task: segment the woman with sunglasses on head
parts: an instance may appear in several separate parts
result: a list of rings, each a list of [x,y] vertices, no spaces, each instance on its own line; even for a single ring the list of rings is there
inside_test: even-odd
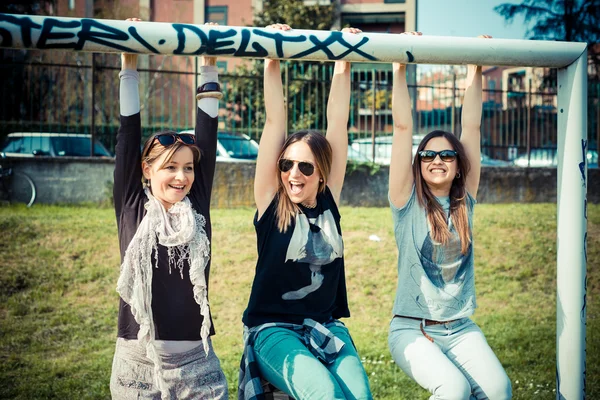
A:
[[[211,227],[209,209],[216,158],[218,100],[221,96],[214,57],[203,57],[200,85],[197,92],[197,114],[195,135],[186,135],[167,130],[152,136],[145,143],[140,154],[141,128],[137,55],[123,54],[120,76],[120,101],[121,125],[117,137],[114,182],[114,196],[122,263],[117,287],[120,297],[117,343],[113,363],[110,387],[113,399],[228,399],[227,383],[211,344],[210,336],[214,334],[208,299]]]
[[[414,161],[411,154],[412,144],[413,121],[404,65],[395,63],[393,67],[393,84],[392,107],[394,127],[389,183],[389,194],[399,255],[398,260],[398,284],[389,336],[389,344],[393,359],[403,371],[420,385],[432,393],[431,399],[511,399],[511,384],[502,366],[490,347],[478,326],[469,319],[476,307],[475,299],[472,218],[480,177],[480,128],[482,112],[482,75],[480,66],[469,66],[461,123],[462,129],[460,141],[450,132],[436,130],[426,135],[418,146]]]
[[[338,206],[344,178],[347,158],[347,130],[350,94],[350,63],[336,61],[327,107],[327,128],[326,137],[315,131],[299,131],[286,138],[286,112],[279,60],[265,60],[264,81],[266,120],[260,143],[254,187],[257,210],[254,221],[258,244],[258,259],[249,302],[243,316],[245,328],[245,348],[241,368],[238,398],[257,398],[263,391],[260,382],[261,377],[275,387],[296,399],[371,399],[367,377],[347,329],[337,318],[349,317],[345,282],[343,250]],[[290,27],[282,23],[267,27],[287,31]],[[360,33],[358,29],[346,28],[345,32]]]

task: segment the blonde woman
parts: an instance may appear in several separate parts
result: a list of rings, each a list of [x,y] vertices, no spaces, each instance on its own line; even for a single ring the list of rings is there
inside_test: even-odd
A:
[[[218,99],[220,94],[214,58],[204,57],[200,87],[197,92],[197,121],[194,135],[179,134],[173,131],[164,131],[151,136],[140,151],[141,128],[137,55],[123,54],[120,76],[120,128],[117,137],[114,188],[114,196],[122,263],[117,289],[120,295],[118,334],[110,384],[112,399],[228,399],[227,383],[219,361],[212,348],[210,337],[214,333],[208,300],[208,279],[210,263],[211,225],[209,207],[216,157]]]

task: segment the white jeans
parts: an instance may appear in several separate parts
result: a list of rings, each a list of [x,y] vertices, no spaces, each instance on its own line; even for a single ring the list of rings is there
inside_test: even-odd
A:
[[[510,399],[512,395],[511,383],[502,366],[490,347],[479,327],[468,318],[466,318],[443,324],[424,327],[425,332],[433,339],[433,344],[420,330],[420,321],[408,318],[394,317],[390,325],[388,341],[392,356],[397,365],[410,377],[420,385],[432,393],[430,400],[448,400],[489,399],[493,400]]]

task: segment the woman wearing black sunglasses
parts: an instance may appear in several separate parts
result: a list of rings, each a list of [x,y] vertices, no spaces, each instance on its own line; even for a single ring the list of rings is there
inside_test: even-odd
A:
[[[214,57],[202,57],[201,84],[197,93],[198,102],[195,135],[185,135],[170,131],[162,132],[149,138],[140,153],[141,128],[137,55],[123,54],[120,76],[120,102],[121,124],[117,137],[114,183],[114,196],[122,263],[117,287],[120,297],[117,343],[113,363],[110,387],[113,399],[145,398],[150,399],[228,399],[227,383],[211,344],[210,336],[214,334],[208,300],[207,282],[209,273],[211,228],[209,208],[216,158],[218,99],[220,95]]]
[[[254,221],[258,243],[258,258],[256,272],[248,305],[242,318],[245,328],[245,349],[240,378],[239,399],[252,398],[263,391],[260,378],[296,399],[371,399],[368,380],[348,331],[338,318],[349,317],[344,272],[343,246],[338,205],[344,178],[347,156],[347,130],[350,94],[350,65],[346,62],[336,62],[327,106],[327,136],[313,131],[302,131],[285,138],[286,115],[279,60],[265,60],[264,81],[266,121],[260,143],[254,187],[257,210]],[[288,25],[274,24],[270,29],[291,30]],[[346,32],[359,33],[357,29],[347,28]]]
[[[394,131],[389,181],[389,194],[399,255],[398,262],[398,284],[389,336],[389,345],[394,360],[402,370],[437,399],[511,399],[511,384],[502,366],[488,344],[480,328],[469,319],[476,307],[475,297],[472,234],[472,218],[480,177],[480,128],[482,112],[482,83],[481,66],[469,66],[462,116],[462,129],[460,141],[451,132],[434,131],[425,136],[419,145],[413,161],[411,153],[413,125],[411,108],[406,79],[405,65],[393,64],[394,75],[392,105]]]

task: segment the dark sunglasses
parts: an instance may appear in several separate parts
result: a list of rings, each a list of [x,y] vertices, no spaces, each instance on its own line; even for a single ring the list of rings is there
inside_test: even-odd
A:
[[[278,167],[281,172],[286,172],[290,171],[293,167],[296,162],[298,164],[298,168],[302,174],[306,176],[310,176],[314,173],[315,169],[314,165],[312,163],[303,161],[298,161],[286,159],[280,159],[278,162]]]
[[[169,146],[173,144],[178,140],[187,145],[191,145],[195,144],[195,136],[190,134],[185,134],[167,133],[165,134],[159,134],[154,137],[162,146]]]
[[[424,150],[418,152],[421,161],[427,163],[433,162],[437,155],[439,155],[441,160],[445,162],[451,162],[455,161],[457,156],[457,152],[453,150],[443,150],[438,152],[431,150]]]

